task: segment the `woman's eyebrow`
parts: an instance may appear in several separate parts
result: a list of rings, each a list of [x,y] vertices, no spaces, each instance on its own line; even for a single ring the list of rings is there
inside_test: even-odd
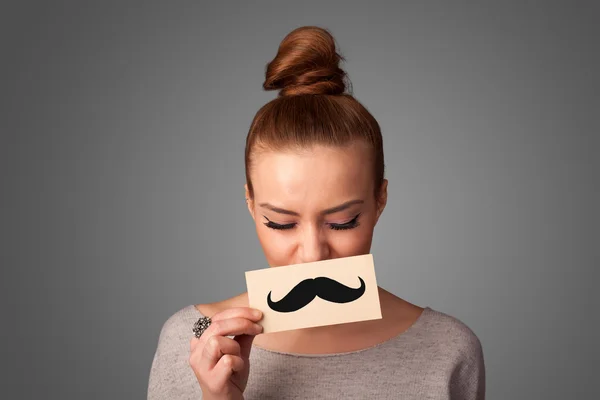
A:
[[[346,209],[355,204],[363,204],[364,202],[363,200],[357,199],[355,200],[351,200],[346,202],[342,204],[329,209],[323,211],[322,214],[325,215],[332,214]]]
[[[287,210],[280,208],[274,206],[268,203],[260,203],[259,206],[266,208],[274,212],[281,214],[297,216],[299,216],[299,214],[293,211]]]
[[[354,199],[356,200],[351,200],[339,205],[325,210],[320,213],[326,215],[335,213],[346,209],[355,204],[361,204],[365,201],[358,199]],[[266,208],[272,211],[277,213],[287,215],[298,216],[300,215],[296,212],[276,207],[268,203],[260,203],[259,206]]]

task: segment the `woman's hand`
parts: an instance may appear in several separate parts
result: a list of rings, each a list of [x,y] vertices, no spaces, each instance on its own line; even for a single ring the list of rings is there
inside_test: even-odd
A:
[[[249,371],[249,357],[252,343],[256,335],[262,332],[262,326],[254,323],[262,318],[262,313],[258,310],[247,307],[237,307],[224,310],[211,317],[211,324],[199,338],[193,337],[191,341],[191,353],[189,362],[199,383],[205,400],[241,400],[248,381]],[[235,335],[234,339],[226,337]]]

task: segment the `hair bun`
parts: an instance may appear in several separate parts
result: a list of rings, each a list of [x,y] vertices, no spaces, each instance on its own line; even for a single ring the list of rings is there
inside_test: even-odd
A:
[[[335,41],[332,35],[325,29],[312,26],[298,28],[289,33],[282,41],[275,57],[266,67],[266,78],[262,88],[266,90],[280,90],[279,96],[307,94],[314,94],[335,95],[344,93],[346,86],[345,82],[346,74],[339,66],[340,61],[344,60],[342,56],[336,52]]]

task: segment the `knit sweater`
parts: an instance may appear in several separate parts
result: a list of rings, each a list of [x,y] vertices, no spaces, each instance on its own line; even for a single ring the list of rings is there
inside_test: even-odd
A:
[[[485,400],[485,371],[482,347],[478,338],[469,327],[459,320],[427,306],[417,320],[404,332],[390,339],[370,347],[356,351],[328,354],[300,354],[275,351],[253,346],[250,355],[250,375],[244,395],[244,400],[296,399],[395,399]],[[165,400],[202,399],[202,393],[198,382],[189,364],[190,346],[193,325],[202,315],[192,304],[172,314],[162,326],[150,371],[147,396],[148,400]]]

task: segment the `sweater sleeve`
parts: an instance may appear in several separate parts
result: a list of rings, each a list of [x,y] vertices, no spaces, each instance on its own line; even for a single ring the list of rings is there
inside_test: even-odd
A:
[[[160,332],[149,375],[147,394],[147,400],[175,400],[202,399],[201,390],[189,362],[190,351],[189,347],[192,334],[191,327],[185,321],[180,311],[169,318],[163,325]]]
[[[486,384],[486,379],[484,359],[482,346],[479,339],[473,333],[469,331],[469,335],[465,335],[460,351],[459,361],[456,365],[451,377],[450,390],[452,400],[485,400]]]

